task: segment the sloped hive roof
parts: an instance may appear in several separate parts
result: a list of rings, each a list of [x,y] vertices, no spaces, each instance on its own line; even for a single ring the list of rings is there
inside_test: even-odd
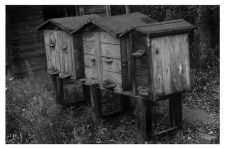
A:
[[[91,20],[91,22],[105,31],[116,37],[117,37],[121,34],[122,34],[128,30],[130,30],[138,26],[146,25],[151,23],[158,22],[143,14],[138,12],[139,13],[133,13],[121,15],[106,17],[102,17],[96,18]],[[74,33],[79,30],[75,30],[71,32]]]
[[[49,28],[49,26],[53,26],[52,25],[61,29],[71,34],[72,34],[72,31],[76,31],[78,30],[86,24],[90,22],[92,19],[99,18],[100,16],[93,14],[89,15],[79,16],[73,17],[57,18],[50,19],[46,21],[37,27],[36,30],[44,30]]]
[[[147,34],[151,36],[162,35],[176,33],[185,32],[193,30],[195,27],[193,25],[182,19],[180,19],[178,20],[168,21],[149,24],[150,25],[139,26],[134,29],[135,30],[142,33]],[[121,34],[121,36],[125,35],[127,32],[123,33],[125,34]]]

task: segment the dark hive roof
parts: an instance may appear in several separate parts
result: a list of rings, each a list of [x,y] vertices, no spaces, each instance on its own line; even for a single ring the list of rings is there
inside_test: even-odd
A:
[[[73,32],[71,31],[76,31],[80,29],[83,26],[88,23],[93,19],[100,17],[100,16],[93,14],[92,15],[88,15],[73,17],[57,18],[50,19],[46,21],[37,27],[36,30],[44,30],[49,28],[49,27],[53,25],[54,26],[59,28],[71,34]]]
[[[182,19],[177,20],[169,21],[168,21],[149,24],[150,25],[140,26],[136,27],[135,30],[142,33],[147,34],[151,36],[162,35],[168,34],[177,33],[185,32],[193,30],[195,27],[191,24]],[[123,35],[122,33],[121,36],[122,36],[127,33],[126,31]]]
[[[138,12],[139,13],[133,13],[121,15],[106,17],[102,17],[96,18],[92,20],[91,21],[91,22],[105,31],[116,37],[117,37],[121,34],[122,34],[128,30],[130,30],[138,26],[146,25],[151,23],[158,22],[143,14]],[[71,32],[74,33],[77,31],[75,30]]]

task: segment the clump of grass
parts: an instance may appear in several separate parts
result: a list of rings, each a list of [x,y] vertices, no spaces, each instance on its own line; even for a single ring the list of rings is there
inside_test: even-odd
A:
[[[35,82],[34,78],[30,78],[11,80],[7,80],[6,83],[7,90],[6,93],[6,143],[60,143],[62,142],[60,122],[59,118],[60,110],[60,106],[55,102],[55,98],[54,94]]]

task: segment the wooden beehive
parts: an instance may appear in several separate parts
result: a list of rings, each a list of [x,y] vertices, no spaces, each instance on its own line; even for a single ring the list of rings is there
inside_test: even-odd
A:
[[[188,35],[189,31],[193,30],[194,26],[183,20],[173,20],[175,21],[170,21],[158,23],[153,23],[149,25],[137,27],[133,31],[129,33],[130,39],[130,47],[131,53],[134,58],[132,58],[132,62],[131,69],[132,73],[130,73],[132,87],[134,93],[139,94],[150,96],[150,98],[155,98],[184,91],[189,89],[191,84],[190,83],[189,44],[189,40]]]
[[[82,39],[80,35],[79,34],[73,35],[72,36],[72,32],[77,30],[78,29],[83,25],[89,22],[90,20],[99,16],[95,15],[92,15],[88,16],[84,16],[72,17],[60,18],[50,19],[45,22],[38,27],[37,30],[44,30],[44,40],[46,52],[47,64],[48,72],[51,74],[58,73],[60,77],[71,77],[74,79],[84,78],[83,61],[83,56]]]
[[[127,50],[124,44],[127,44],[125,40],[120,38],[119,35],[127,30],[139,25],[146,25],[150,23],[156,22],[156,21],[140,13],[134,13],[132,14],[123,15],[117,16],[107,17],[103,17],[92,20],[92,23],[83,27],[75,32],[72,32],[75,34],[80,33],[82,34],[83,48],[84,56],[85,78],[95,80],[100,84],[114,84],[115,87],[120,88],[127,89],[129,88],[127,57]]]

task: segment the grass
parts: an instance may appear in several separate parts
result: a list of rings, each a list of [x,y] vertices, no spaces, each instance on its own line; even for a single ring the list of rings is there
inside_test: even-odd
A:
[[[136,135],[137,127],[136,115],[132,113],[123,113],[113,117],[109,117],[98,119],[94,116],[90,106],[80,106],[68,108],[66,110],[62,110],[60,105],[56,103],[52,85],[48,85],[44,86],[37,83],[33,77],[22,79],[13,79],[7,78],[6,81],[6,143],[9,144],[25,143],[42,144],[55,144],[59,143],[66,144],[75,144],[80,143],[84,144],[95,143],[107,143],[128,144],[137,143]],[[214,69],[206,71],[192,70],[192,81],[193,89],[185,94],[184,93],[183,105],[190,107],[196,107],[201,108],[208,112],[216,115],[215,123],[210,124],[206,124],[195,121],[189,121],[183,120],[183,136],[175,132],[173,135],[166,135],[154,138],[153,141],[149,141],[146,143],[219,143],[219,78],[218,69]],[[154,122],[153,126],[155,130],[159,130],[159,128],[166,128],[168,125],[166,120],[169,120],[168,114],[160,105],[156,105],[153,109],[154,118]],[[199,135],[200,133],[207,136],[209,132],[212,138],[210,140],[206,140]],[[79,95],[75,95],[75,97],[79,97]]]

